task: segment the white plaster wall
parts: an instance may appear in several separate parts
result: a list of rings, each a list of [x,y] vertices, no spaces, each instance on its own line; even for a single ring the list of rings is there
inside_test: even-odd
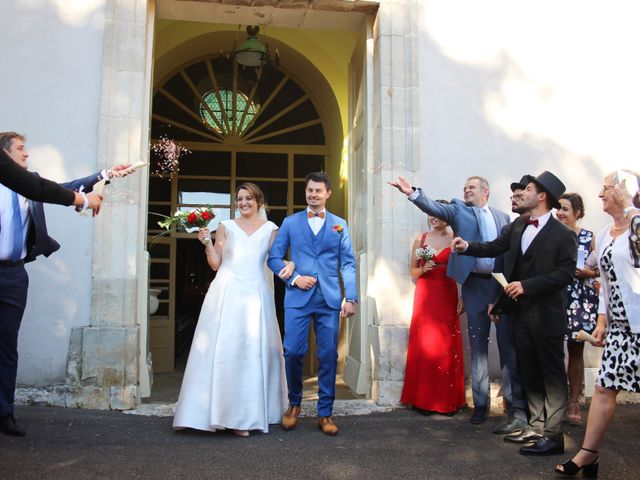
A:
[[[509,212],[509,184],[526,173],[536,174],[549,169],[563,180],[568,190],[582,193],[586,207],[585,228],[597,231],[605,226],[609,217],[602,212],[598,194],[604,174],[612,169],[623,167],[638,169],[640,154],[637,129],[640,106],[640,64],[636,61],[640,35],[636,25],[640,7],[634,0],[616,0],[606,3],[582,0],[513,2],[506,0],[472,1],[423,0],[420,25],[420,143],[423,178],[413,179],[414,183],[423,185],[431,196],[445,198],[460,197],[465,179],[471,175],[484,175],[491,183],[490,204]],[[591,361],[599,355],[591,351]]]
[[[2,101],[0,112],[0,131],[13,130],[27,134],[27,146],[31,153],[30,168],[55,181],[66,181],[93,173],[103,167],[96,165],[98,115],[105,7],[105,0],[19,0],[4,3],[0,20],[0,42],[3,52],[3,60],[0,64],[0,94]],[[27,267],[30,278],[28,304],[20,331],[18,384],[47,385],[64,380],[70,329],[74,327],[89,324],[91,290],[92,244],[93,222],[91,216],[81,217],[69,208],[48,205],[46,209],[49,232],[63,247],[49,258],[41,257]]]
[[[510,2],[506,0],[472,1],[424,0],[421,23],[420,59],[421,97],[421,150],[424,178],[418,179],[435,195],[447,198],[459,196],[466,177],[475,174],[486,176],[492,184],[491,204],[508,211],[509,184],[525,173],[537,174],[548,168],[565,182],[569,191],[578,191],[585,198],[587,214],[583,222],[586,228],[598,230],[607,223],[597,196],[605,173],[613,168],[638,166],[640,155],[637,129],[640,106],[640,65],[636,60],[640,36],[635,21],[640,13],[640,5],[632,0],[617,0],[607,3],[579,0]]]

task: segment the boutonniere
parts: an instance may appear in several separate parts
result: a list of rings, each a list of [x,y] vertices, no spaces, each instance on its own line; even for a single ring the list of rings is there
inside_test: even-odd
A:
[[[338,224],[334,225],[333,225],[332,229],[335,233],[336,232],[341,235],[343,234],[344,228],[342,225]]]

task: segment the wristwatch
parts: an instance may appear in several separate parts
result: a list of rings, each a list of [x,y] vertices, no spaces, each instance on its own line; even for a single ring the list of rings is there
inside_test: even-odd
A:
[[[346,298],[345,301],[347,303],[358,304],[358,300],[356,299],[350,298]]]

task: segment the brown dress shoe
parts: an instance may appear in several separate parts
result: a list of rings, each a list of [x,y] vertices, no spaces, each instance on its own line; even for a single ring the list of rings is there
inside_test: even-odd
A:
[[[334,422],[332,417],[319,417],[319,427],[322,431],[324,433],[331,436],[336,436],[338,433],[338,427]]]
[[[290,405],[286,412],[284,414],[282,420],[282,428],[286,431],[292,430],[297,426],[298,418],[300,414],[300,405]]]

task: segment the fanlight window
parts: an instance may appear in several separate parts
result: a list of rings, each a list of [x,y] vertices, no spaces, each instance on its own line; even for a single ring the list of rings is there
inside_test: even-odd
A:
[[[225,125],[224,119],[224,115],[229,116],[235,111],[235,118],[230,119],[232,122],[232,130],[241,134],[246,130],[254,117],[258,108],[254,103],[249,101],[248,97],[243,93],[238,91],[235,95],[231,90],[221,90],[218,92],[211,90],[203,95],[203,102],[201,102],[199,110],[200,115],[207,124],[218,133],[225,133],[221,130],[220,125]],[[215,120],[211,117],[210,111],[215,116]],[[246,108],[246,114],[243,114]]]
[[[207,142],[238,145],[325,145],[324,131],[320,117],[310,96],[296,81],[283,71],[272,66],[255,69],[239,68],[232,58],[225,56],[216,56],[185,65],[159,86],[153,99],[152,138],[157,139],[164,135],[179,142]]]

